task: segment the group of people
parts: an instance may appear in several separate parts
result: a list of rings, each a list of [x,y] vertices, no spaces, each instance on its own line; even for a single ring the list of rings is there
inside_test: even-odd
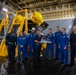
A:
[[[12,29],[10,33],[7,34],[6,39],[6,44],[8,51],[8,59],[10,63],[13,62],[15,62],[15,49],[18,44],[18,62],[19,64],[21,60],[20,59],[20,54],[22,51],[22,62],[23,62],[27,59],[28,53],[29,52],[30,57],[32,57],[35,61],[39,61],[40,59],[40,54],[42,43],[41,41],[44,36],[45,35],[41,35],[41,31],[39,30],[38,29],[36,33],[34,32],[35,30],[35,28],[32,28],[31,32],[28,36],[26,33],[26,31],[22,32],[24,31],[20,31],[19,35],[17,38],[16,35],[14,33],[14,29]],[[54,35],[52,32],[52,30],[50,27],[48,30],[48,35],[47,33],[46,38],[49,42],[48,44],[47,42],[46,51],[46,56],[45,56],[47,60],[49,57],[49,52],[51,56],[52,61],[55,57],[55,59],[61,61],[59,62],[65,65],[68,65],[68,46],[70,43],[71,53],[71,60],[70,65],[73,66],[74,64],[74,58],[76,50],[76,26],[73,27],[73,31],[70,35],[69,37],[67,33],[66,35],[66,28],[63,27],[61,31],[60,28],[60,26],[57,26],[56,28],[57,30]],[[56,53],[54,57],[54,54],[54,48],[56,48]],[[54,45],[55,43],[55,47]]]

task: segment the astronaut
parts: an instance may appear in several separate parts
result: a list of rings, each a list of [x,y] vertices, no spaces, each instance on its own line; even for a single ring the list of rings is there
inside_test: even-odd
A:
[[[66,30],[63,26],[62,31],[62,35],[60,35],[60,43],[59,41],[60,45],[59,47],[60,49],[60,62],[63,63],[65,64],[63,65],[68,65],[68,49],[69,37],[66,33]]]
[[[54,57],[54,48],[55,36],[52,32],[52,29],[50,27],[48,31],[50,32],[47,34],[47,39],[49,42],[48,44],[47,42],[46,53],[46,58],[47,60],[49,56],[49,52],[50,50],[51,58],[52,60]]]
[[[58,49],[59,45],[60,36],[62,32],[60,30],[60,26],[58,26],[56,27],[57,31],[55,33],[55,38],[56,50],[56,58],[54,59],[58,60],[59,58],[59,47]]]
[[[25,40],[26,42],[24,46],[24,49],[25,53],[24,51],[25,55],[25,61],[27,59],[28,55],[28,41],[29,43],[28,37],[28,33],[27,35],[25,30],[24,33],[24,37],[27,39]]]
[[[23,32],[21,31],[18,38],[17,38],[18,50],[18,63],[20,63],[20,54],[22,50],[22,62],[24,62],[25,56],[25,47],[24,47],[26,43],[26,37],[23,36]]]

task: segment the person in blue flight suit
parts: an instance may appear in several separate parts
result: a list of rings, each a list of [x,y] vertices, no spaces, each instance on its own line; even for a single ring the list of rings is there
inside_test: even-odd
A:
[[[24,47],[26,43],[26,36],[25,38],[22,31],[21,30],[18,38],[17,38],[18,50],[18,63],[20,63],[20,54],[22,50],[22,62],[24,62],[25,58],[25,47]]]
[[[55,33],[55,38],[56,50],[56,58],[54,59],[58,60],[59,58],[59,47],[58,49],[59,45],[60,36],[62,32],[60,30],[60,26],[58,26],[56,27],[57,31]]]
[[[34,55],[35,53],[34,57],[36,61],[40,61],[40,55],[42,43],[41,42],[42,37],[41,32],[42,31],[38,30],[36,35],[35,38],[36,49],[34,51]]]
[[[28,40],[29,42],[28,35],[27,36],[26,31],[24,31],[24,37],[26,38],[26,42],[24,46],[25,48],[24,47],[25,53],[25,61],[27,59],[28,55]]]
[[[29,33],[28,41],[29,39],[28,44],[30,55],[30,57],[33,57],[34,53],[33,55],[33,51],[35,48],[35,41],[34,41],[36,33],[35,35],[35,28],[32,28],[30,35]]]
[[[49,42],[48,44],[47,42],[46,53],[46,59],[48,59],[49,55],[49,51],[51,55],[51,59],[55,58],[54,57],[54,48],[55,36],[52,32],[52,29],[50,27],[48,31],[50,32],[47,34],[47,39]]]
[[[6,44],[8,51],[8,59],[9,63],[15,62],[15,54],[16,42],[17,37],[16,36],[14,32],[14,29],[11,29],[11,32],[6,35]]]
[[[75,56],[76,58],[76,26],[74,26],[73,29],[73,31],[70,35],[70,41],[71,53],[70,66],[74,66],[75,65],[74,58]]]
[[[60,36],[60,41],[59,45],[60,43],[59,49],[60,47],[60,62],[63,63],[65,64],[63,65],[68,65],[68,49],[69,37],[66,33],[66,30],[63,26],[62,30],[62,34]]]

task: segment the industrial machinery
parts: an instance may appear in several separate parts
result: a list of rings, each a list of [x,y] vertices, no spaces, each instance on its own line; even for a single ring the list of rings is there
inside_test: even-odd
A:
[[[6,14],[6,19],[5,20],[2,20],[0,27],[1,26],[0,31],[2,29],[2,26],[6,26],[7,27],[7,33],[9,33],[11,31],[12,28],[15,28],[15,32],[17,34],[17,37],[19,35],[19,32],[23,30],[23,27],[25,27],[24,30],[26,30],[26,33],[28,33],[28,25],[27,24],[28,24],[28,14],[27,14],[27,10],[26,9],[25,10],[21,10],[16,12],[16,15],[14,17],[11,25],[10,25],[10,28],[8,23],[8,17],[7,17],[8,15]],[[0,56],[6,56],[7,55],[7,48],[5,44],[5,37],[6,37],[6,34],[5,37],[2,40],[0,45]],[[6,23],[5,23],[6,20]],[[16,54],[16,55],[18,55]],[[14,14],[14,13],[13,13]],[[4,24],[3,23],[4,23]],[[17,50],[16,50],[17,51]],[[17,53],[17,52],[16,52]]]

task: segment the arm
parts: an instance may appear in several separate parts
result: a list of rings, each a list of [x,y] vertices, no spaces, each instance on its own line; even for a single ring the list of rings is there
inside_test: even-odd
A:
[[[18,46],[22,45],[21,44],[18,36],[17,41]]]
[[[35,38],[34,42],[35,40],[35,43],[40,43],[42,42],[38,41],[37,36],[36,34]]]

